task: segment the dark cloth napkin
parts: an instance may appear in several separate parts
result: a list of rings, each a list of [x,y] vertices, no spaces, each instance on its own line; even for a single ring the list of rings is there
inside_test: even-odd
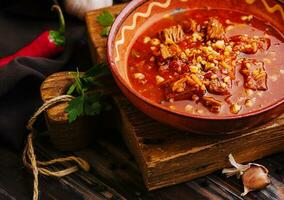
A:
[[[84,22],[79,21],[67,16],[67,44],[64,52],[53,59],[25,57],[19,57],[4,67],[0,69],[0,143],[16,149],[21,149],[27,133],[25,126],[28,120],[38,107],[42,104],[39,93],[40,85],[47,76],[55,72],[63,70],[69,70],[82,65],[90,65]],[[26,1],[0,0],[0,57],[11,54],[30,42],[45,30],[54,29],[58,28],[58,23],[56,13],[51,12],[50,9],[53,2],[46,1],[30,0]],[[87,58],[82,62],[78,58],[82,53]]]

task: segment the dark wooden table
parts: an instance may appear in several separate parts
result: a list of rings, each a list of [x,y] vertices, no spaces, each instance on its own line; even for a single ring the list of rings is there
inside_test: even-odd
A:
[[[185,183],[151,192],[146,191],[140,172],[134,159],[126,147],[119,133],[114,130],[105,130],[95,134],[99,135],[88,148],[75,152],[61,152],[55,149],[49,141],[47,134],[43,133],[37,138],[36,149],[37,157],[41,160],[46,160],[64,155],[74,154],[83,157],[91,163],[92,167],[90,173],[81,172],[59,179],[40,176],[40,196],[42,200],[58,200],[109,199],[162,200],[203,200],[208,199],[213,200],[230,199],[234,200],[243,199],[240,194],[242,193],[243,189],[241,182],[234,177],[228,179],[218,171],[210,175]],[[24,168],[21,159],[21,152],[13,151],[6,147],[0,145],[0,200],[28,200],[32,199],[33,177],[31,173]],[[268,199],[277,200],[284,199],[284,152],[258,161],[257,162],[266,166],[270,171],[272,183],[267,189],[249,194],[244,199],[250,199],[266,200]],[[89,59],[87,54],[83,52],[78,52],[77,57],[83,60]],[[59,165],[54,168],[60,168],[63,167]]]
[[[212,199],[216,200],[220,199],[242,199],[241,195],[243,189],[240,181],[235,178],[227,178],[218,171],[213,174],[185,183],[151,192],[147,192],[143,184],[141,175],[133,158],[124,144],[119,133],[113,130],[101,132],[100,137],[96,139],[92,145],[83,150],[75,152],[59,152],[50,143],[47,135],[43,134],[38,138],[36,148],[38,158],[42,160],[48,159],[62,155],[74,154],[82,157],[86,159],[91,163],[92,167],[91,171],[87,173],[81,171],[75,174],[59,179],[47,177],[40,177],[40,195],[42,200],[51,199],[65,200],[96,199],[120,199],[155,200],[159,199],[172,200],[184,199],[195,200]],[[32,198],[32,174],[25,169],[22,164],[19,152],[14,152],[2,147],[0,150],[0,200],[10,200],[15,199],[24,200]],[[282,153],[257,161],[266,166],[270,171],[272,183],[267,189],[249,194],[244,199],[258,199],[263,200],[270,199],[277,200],[284,199],[284,154]],[[60,168],[63,167],[59,165],[54,168]]]

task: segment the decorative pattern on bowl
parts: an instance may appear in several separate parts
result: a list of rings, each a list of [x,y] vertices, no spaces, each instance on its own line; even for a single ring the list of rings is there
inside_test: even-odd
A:
[[[199,9],[204,7],[222,9],[235,9],[260,17],[271,24],[284,34],[284,5],[275,0],[225,0],[221,1],[217,0],[136,0],[129,3],[117,18],[111,30],[108,41],[107,47],[108,59],[110,68],[118,85],[131,102],[139,109],[151,117],[159,121],[181,129],[199,133],[214,134],[231,133],[246,129],[267,121],[278,116],[284,112],[284,98],[273,105],[263,108],[262,110],[246,114],[240,114],[233,117],[228,117],[224,118],[220,117],[187,115],[177,111],[170,110],[144,97],[133,89],[128,78],[127,69],[127,62],[131,47],[139,35],[148,27],[160,19],[165,16],[172,15],[190,9]]]
[[[171,4],[173,1],[174,3],[177,1],[167,0],[163,2],[159,2],[155,1],[149,4],[146,12],[135,12],[135,13],[132,17],[132,21],[131,25],[126,25],[122,26],[121,30],[121,39],[116,42],[115,45],[116,54],[115,61],[116,63],[120,61],[119,48],[125,42],[126,32],[135,30],[137,27],[137,20],[139,17],[144,18],[148,18],[152,14],[153,8],[157,7],[162,8],[168,8]],[[268,4],[267,0],[243,0],[249,5],[253,4],[257,1],[261,1],[267,12],[272,13],[272,14],[278,11],[279,13],[282,17],[283,23],[284,21],[284,11],[280,4],[275,3],[272,7]],[[177,8],[172,11],[171,14],[180,13],[178,12],[183,12],[183,10]],[[181,2],[187,3],[190,1],[188,0],[178,0]]]

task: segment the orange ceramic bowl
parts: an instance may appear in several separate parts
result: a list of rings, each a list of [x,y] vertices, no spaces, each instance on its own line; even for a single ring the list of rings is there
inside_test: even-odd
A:
[[[177,8],[192,9],[207,7],[222,9],[236,9],[257,16],[270,23],[282,33],[284,33],[284,19],[283,4],[275,0],[224,0],[222,1],[216,0],[132,0],[123,10],[114,23],[110,32],[107,45],[107,56],[110,68],[117,84],[130,101],[139,109],[152,118],[166,124],[179,129],[191,132],[205,134],[226,134],[238,132],[266,122],[282,114],[284,110],[284,96],[272,105],[263,108],[254,112],[227,117],[213,116],[215,115],[206,116],[202,116],[191,114],[187,114],[169,109],[154,102],[146,98],[133,89],[128,78],[127,69],[127,62],[130,49],[137,37],[144,29],[140,27],[146,27],[148,23],[152,23],[153,17],[166,12],[171,12]]]

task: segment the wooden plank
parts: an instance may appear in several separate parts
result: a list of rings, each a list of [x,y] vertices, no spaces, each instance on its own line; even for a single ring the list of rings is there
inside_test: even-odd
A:
[[[235,200],[239,200],[243,199],[240,195],[243,189],[241,182],[234,177],[228,179],[219,172],[181,184],[149,192],[144,187],[135,162],[129,152],[126,148],[119,134],[115,131],[106,132],[103,130],[104,136],[93,141],[91,146],[83,150],[70,153],[60,152],[51,145],[48,138],[42,134],[38,138],[35,146],[37,157],[41,160],[47,160],[72,154],[80,156],[89,161],[91,165],[91,171],[87,173],[82,171],[60,179],[56,179],[44,176],[40,176],[40,191],[41,199],[48,199],[57,200],[66,199],[75,200],[86,199],[86,194],[91,194],[96,196],[100,199],[130,199],[153,200],[161,199],[172,200],[180,199],[197,200],[209,200],[207,199],[222,200],[226,199]],[[0,147],[0,199],[4,199],[9,195],[13,199],[20,199],[26,200],[31,199],[32,191],[32,174],[23,167],[20,161],[20,155]],[[245,200],[263,200],[272,199],[281,200],[284,196],[284,166],[283,168],[284,158],[283,154],[279,154],[257,162],[266,165],[270,172],[272,183],[267,189],[260,191],[253,192],[246,196]],[[61,169],[62,165],[57,165],[55,169]],[[136,181],[135,185],[131,184]]]
[[[179,183],[199,177],[228,166],[227,157],[232,152],[239,162],[246,162],[255,160],[274,153],[284,151],[284,115],[275,120],[262,126],[242,133],[238,135],[218,136],[202,136],[181,132],[161,124],[149,118],[136,109],[123,97],[117,97],[116,102],[119,108],[122,119],[122,134],[129,148],[135,156],[143,175],[146,186],[151,190]],[[105,51],[103,51],[106,39],[101,37],[98,31],[99,27],[95,20],[102,10],[88,13],[86,19],[91,45],[92,52],[96,52],[96,56],[100,59],[105,59]],[[116,13],[122,8],[116,7],[107,9]]]
[[[40,185],[45,186],[41,189],[52,188],[57,191],[65,191],[66,188],[69,189],[69,193],[62,192],[61,197],[58,193],[53,193],[55,199],[68,199],[69,194],[78,194],[72,199],[80,199],[86,194],[86,190],[94,194],[99,195],[103,193],[108,193],[109,190],[118,192],[122,195],[122,199],[135,199],[152,200],[161,199],[174,200],[179,199],[200,200],[213,199],[217,200],[230,199],[243,199],[240,195],[243,189],[240,181],[235,178],[228,179],[224,176],[220,175],[220,172],[201,178],[182,184],[150,192],[146,191],[142,184],[141,178],[137,179],[138,171],[129,170],[136,162],[129,160],[131,156],[124,146],[117,133],[111,132],[107,138],[100,138],[93,142],[92,146],[83,150],[76,152],[72,152],[76,155],[79,155],[90,161],[92,169],[89,173],[83,172],[76,173],[70,176],[71,178],[57,179],[53,180],[48,177],[40,180]],[[280,155],[272,157],[275,161],[276,165],[266,165],[271,172],[272,182],[271,186],[264,190],[251,193],[244,199],[251,200],[253,199],[264,200],[273,198],[281,200],[281,190],[284,186],[283,182],[275,181],[279,175],[274,173],[278,165],[281,165],[283,160]],[[49,144],[47,144],[48,138],[42,136],[40,141],[38,141],[36,147],[38,157],[43,160],[69,155],[65,153],[59,152]],[[9,173],[20,167],[9,165]],[[49,187],[55,182],[59,183],[57,188]],[[69,187],[68,184],[79,185],[78,188]],[[0,176],[0,184],[3,180],[4,176]],[[7,163],[7,158],[1,160]],[[13,186],[20,184],[18,184],[15,181]],[[32,183],[27,187],[32,188]],[[117,198],[113,197],[113,199],[120,199],[118,195]],[[130,182],[128,177],[133,178]],[[136,181],[135,186],[131,183]],[[65,181],[72,182],[65,184]],[[9,193],[12,188],[8,188]],[[6,176],[7,179],[12,176]],[[282,167],[281,173],[284,172]],[[30,191],[26,187],[25,190]],[[62,167],[59,164],[58,168]],[[102,180],[104,183],[102,186]],[[103,186],[107,184],[107,187]],[[103,143],[107,144],[100,145]],[[125,158],[125,160],[120,158]]]
[[[28,200],[32,199],[33,189],[33,178],[32,173],[22,166],[20,154],[10,151],[7,149],[1,148],[0,151],[0,199],[3,200],[9,199],[16,200],[14,199]],[[75,192],[70,189],[70,187],[65,187],[56,179],[51,179],[47,177],[40,176],[39,182],[40,182],[39,186],[40,194],[40,199],[53,200],[59,200],[65,197],[64,199],[73,200],[83,200],[82,195]]]
[[[102,37],[100,33],[101,33],[102,29],[103,29],[101,25],[97,23],[96,19],[98,15],[104,11],[104,10],[108,10],[110,12],[116,17],[125,6],[127,4],[119,4],[111,7],[88,12],[86,15],[87,31],[88,29],[90,43],[92,56],[94,62],[100,62],[105,60],[106,58],[106,45],[107,39],[106,37]]]
[[[190,180],[213,172],[228,166],[227,158],[228,154],[233,153],[236,158],[239,162],[249,162],[277,152],[284,151],[284,115],[275,120],[262,126],[249,131],[244,132],[239,135],[217,136],[205,136],[192,134],[181,132],[161,124],[152,120],[136,109],[124,98],[117,98],[116,100],[119,105],[120,110],[124,127],[122,132],[129,147],[136,156],[142,170],[145,181],[147,186],[150,190]]]

